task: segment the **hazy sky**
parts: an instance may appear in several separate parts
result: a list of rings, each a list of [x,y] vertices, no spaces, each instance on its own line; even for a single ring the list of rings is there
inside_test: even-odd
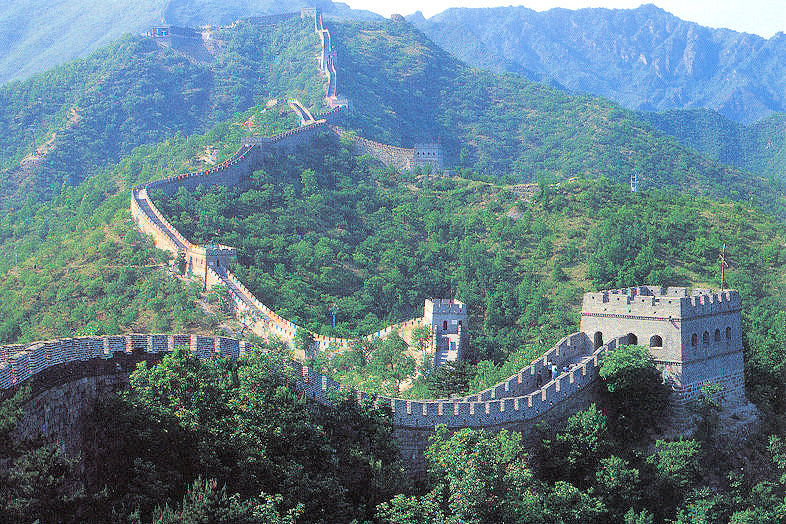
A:
[[[612,0],[526,0],[522,1],[478,0],[341,0],[354,8],[370,10],[386,16],[395,13],[407,15],[419,10],[429,17],[450,7],[488,7],[508,5],[521,5],[540,11],[556,7],[574,9],[585,7],[633,8],[645,3],[653,3],[683,19],[693,21],[709,27],[724,27],[736,30],[758,34],[767,38],[780,31],[786,31],[786,0]]]

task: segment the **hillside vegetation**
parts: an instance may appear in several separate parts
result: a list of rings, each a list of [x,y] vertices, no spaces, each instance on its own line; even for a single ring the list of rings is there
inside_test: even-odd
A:
[[[512,75],[500,75],[467,67],[437,47],[409,24],[388,21],[363,23],[334,23],[330,25],[338,55],[340,88],[353,102],[353,111],[348,114],[348,125],[359,130],[361,134],[378,140],[409,145],[425,139],[440,140],[448,158],[456,168],[471,168],[493,180],[508,178],[519,181],[559,180],[577,176],[592,178],[604,176],[624,184],[637,171],[642,185],[650,188],[671,186],[718,196],[746,199],[753,196],[772,208],[782,206],[782,197],[762,178],[716,164],[638,119],[635,114],[601,98],[575,95]]]
[[[550,78],[571,90],[607,97],[628,108],[646,111],[697,108],[712,109],[737,122],[750,123],[776,112],[786,111],[786,35],[779,33],[769,39],[725,29],[715,29],[682,20],[651,4],[634,9],[555,9],[539,12],[523,7],[503,7],[487,9],[453,8],[426,20],[419,13],[409,17],[410,21],[446,50],[467,63],[499,72],[508,71],[530,77]]]
[[[405,476],[388,409],[337,392],[330,407],[310,403],[281,362],[292,355],[280,342],[248,336],[252,349],[240,359],[204,359],[178,348],[156,365],[139,365],[127,391],[92,404],[73,430],[85,444],[79,461],[62,456],[58,442],[16,437],[29,391],[23,388],[0,406],[0,522],[35,522],[398,523],[460,524],[533,523],[778,522],[786,507],[786,236],[779,201],[762,180],[705,160],[608,101],[571,95],[515,77],[475,71],[451,58],[406,24],[383,23],[331,25],[340,58],[339,88],[353,103],[346,126],[400,144],[425,135],[440,136],[457,166],[452,173],[400,173],[351,154],[351,144],[326,136],[290,154],[273,156],[253,175],[248,190],[201,188],[156,201],[193,242],[222,242],[239,248],[234,272],[267,303],[315,330],[349,336],[419,313],[424,297],[454,290],[470,306],[470,362],[423,373],[407,394],[413,397],[457,394],[497,383],[576,327],[580,297],[585,290],[649,283],[718,287],[718,252],[727,244],[727,282],[742,294],[747,395],[762,409],[762,424],[741,448],[719,441],[719,408],[708,392],[693,406],[701,425],[693,438],[662,441],[665,390],[646,348],[626,347],[601,364],[598,403],[571,416],[563,428],[546,428],[529,443],[516,433],[435,429],[426,452],[426,476],[413,483]],[[21,181],[4,171],[5,190],[29,198],[0,218],[0,344],[85,334],[144,332],[228,333],[219,293],[167,274],[168,257],[137,231],[128,212],[132,185],[203,168],[231,157],[250,128],[275,133],[293,125],[292,117],[266,101],[293,93],[318,110],[325,83],[315,70],[316,40],[308,21],[288,25],[264,29],[244,22],[224,32],[224,46],[207,65],[131,36],[87,59],[27,82],[5,86],[3,149],[15,165],[26,152],[25,131],[38,122],[37,138],[56,131],[68,138],[45,155],[50,166]],[[401,379],[401,341],[391,337],[367,354],[364,346],[309,362],[348,382],[380,391]],[[634,195],[625,183],[634,168],[645,180]],[[542,182],[519,198],[513,179]],[[328,306],[339,305],[337,328],[328,328]],[[171,94],[174,107],[168,127],[159,126]],[[178,82],[205,92],[182,94]],[[75,80],[97,79],[85,89]]]
[[[322,0],[317,2],[301,0],[104,0],[100,2],[80,0],[62,0],[54,3],[41,0],[5,0],[0,6],[0,41],[3,45],[0,55],[0,84],[15,80],[24,80],[35,74],[87,55],[128,33],[137,34],[163,23],[181,26],[228,25],[238,19],[265,15],[296,12],[302,7],[318,5],[329,15],[351,18],[367,18],[377,16],[366,11],[350,10],[345,4]]]
[[[685,146],[696,150],[706,157],[717,162],[782,181],[786,180],[786,114],[776,114],[747,126],[736,123],[711,110],[696,109],[682,111],[676,110],[659,113],[640,113],[640,118],[650,123],[664,133],[673,136]]]
[[[216,33],[216,53],[209,62],[200,62],[176,50],[158,47],[152,39],[128,36],[86,58],[36,76],[28,81],[11,83],[0,87],[0,123],[5,131],[0,138],[0,157],[4,171],[0,187],[1,207],[18,207],[55,197],[63,186],[74,186],[128,154],[138,145],[157,143],[178,133],[186,135],[200,131],[272,97],[298,96],[310,105],[320,107],[324,84],[312,59],[318,52],[318,39],[309,24],[298,19],[279,24],[258,26],[244,24]],[[35,151],[39,161],[19,168],[25,156]]]
[[[749,364],[782,352],[775,346],[786,332],[773,336],[759,319],[781,317],[786,295],[786,229],[781,222],[743,204],[721,203],[668,191],[635,192],[608,181],[576,181],[556,189],[544,185],[531,202],[518,198],[505,187],[455,177],[400,175],[357,162],[346,147],[326,138],[315,148],[305,148],[297,158],[273,158],[253,176],[251,189],[204,188],[191,193],[181,190],[171,198],[153,195],[157,204],[179,230],[197,243],[231,245],[240,249],[235,273],[264,303],[299,325],[330,336],[355,337],[421,314],[424,298],[448,295],[452,281],[458,297],[469,305],[470,360],[500,362],[509,358],[520,364],[576,329],[583,291],[647,284],[720,287],[717,258],[724,243],[734,267],[726,272],[727,285],[739,290],[744,299],[744,331],[751,342]],[[504,378],[483,365],[478,384]],[[335,329],[329,326],[333,305],[337,309]]]

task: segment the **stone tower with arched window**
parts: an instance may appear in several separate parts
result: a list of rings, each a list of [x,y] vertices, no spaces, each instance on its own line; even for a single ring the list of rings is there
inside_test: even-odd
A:
[[[724,406],[733,408],[747,403],[744,392],[743,360],[739,294],[732,290],[717,292],[711,290],[670,287],[642,286],[584,294],[580,328],[597,347],[616,337],[627,336],[630,344],[648,346],[650,353],[667,381],[673,389],[678,403],[684,404],[700,396],[702,385],[710,381],[718,384],[723,388],[718,397]]]
[[[434,354],[434,366],[438,367],[446,362],[459,360],[466,346],[467,312],[466,304],[454,299],[426,299],[424,303],[424,312],[423,323],[429,327],[430,347]]]

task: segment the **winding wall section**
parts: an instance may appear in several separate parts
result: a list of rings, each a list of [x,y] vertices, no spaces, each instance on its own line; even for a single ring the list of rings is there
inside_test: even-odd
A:
[[[315,9],[303,9],[300,17],[312,17],[321,43],[320,68],[329,78],[327,97],[332,109],[315,117],[295,99],[288,102],[300,116],[302,124],[299,128],[270,137],[253,136],[244,139],[240,148],[230,159],[207,170],[178,175],[136,186],[132,189],[131,212],[140,230],[154,238],[155,246],[184,259],[187,274],[199,276],[205,289],[216,284],[225,285],[237,312],[249,311],[253,319],[252,330],[260,336],[277,335],[292,345],[298,326],[277,314],[254,296],[228,269],[232,261],[236,259],[236,250],[232,247],[217,245],[198,246],[192,243],[172,225],[156,207],[149,196],[149,192],[155,190],[171,196],[181,187],[192,190],[199,186],[223,185],[229,187],[246,187],[249,183],[249,174],[259,166],[267,155],[282,153],[309,142],[320,133],[339,134],[339,129],[328,125],[328,120],[346,110],[347,103],[336,96],[336,76],[333,51],[329,31],[324,27],[321,12]],[[387,164],[398,166],[402,150],[358,138],[360,144],[373,144],[367,151]],[[344,348],[352,344],[350,339],[334,338],[312,333],[317,351],[332,345]],[[419,322],[419,318],[385,328],[366,336],[367,339],[382,338],[392,332]],[[378,155],[374,151],[390,149],[394,153]]]
[[[437,424],[444,424],[450,428],[509,428],[529,433],[537,421],[562,419],[591,400],[591,386],[596,380],[601,355],[620,344],[616,338],[595,351],[585,333],[576,333],[566,338],[530,365],[497,385],[469,397],[417,400],[374,396],[374,403],[390,408],[394,428],[406,461],[416,470],[421,468],[427,437]],[[314,12],[315,26],[322,43],[321,68],[329,77],[328,97],[333,109],[297,129],[271,137],[248,137],[230,159],[205,171],[183,174],[136,186],[132,189],[131,213],[141,230],[152,237],[157,247],[184,257],[188,272],[200,276],[206,287],[217,284],[225,285],[238,311],[249,310],[256,318],[255,331],[262,335],[274,334],[291,341],[299,327],[274,312],[255,297],[227,268],[236,255],[235,248],[217,245],[200,246],[192,243],[174,227],[156,207],[148,195],[150,191],[157,190],[169,195],[181,187],[191,190],[199,186],[222,185],[240,187],[248,184],[250,174],[266,155],[279,153],[309,142],[317,134],[337,131],[327,126],[327,119],[347,107],[337,99],[334,59],[329,33],[322,24],[321,12]],[[95,368],[84,363],[112,360],[133,355],[160,355],[183,345],[202,358],[226,357],[238,359],[249,349],[245,342],[228,338],[191,335],[127,335],[71,338],[0,347],[0,390],[5,397],[22,384],[50,370],[61,371]],[[346,389],[341,385],[296,361],[290,364],[300,389],[315,402],[327,403],[331,389]],[[347,346],[351,341],[315,335],[316,343],[321,349],[330,345]],[[382,337],[402,326],[395,325],[367,337]],[[549,370],[552,365],[567,371],[552,377]],[[359,401],[371,396],[365,392],[352,391]],[[405,324],[420,324],[423,319],[412,319]],[[115,375],[123,367],[111,368]],[[362,144],[382,145],[363,140]]]
[[[437,424],[444,424],[453,430],[461,428],[513,429],[531,435],[536,423],[541,421],[558,422],[594,399],[592,384],[597,380],[601,356],[626,341],[622,336],[593,351],[589,338],[583,333],[576,333],[565,338],[531,364],[505,380],[479,393],[467,397],[418,400],[374,396],[362,391],[350,390],[359,402],[370,397],[376,405],[390,408],[395,433],[406,461],[417,471],[422,468],[423,452],[427,444],[427,437]],[[6,397],[22,384],[52,368],[58,368],[62,374],[71,369],[86,369],[86,363],[110,360],[125,361],[131,356],[141,357],[165,354],[177,347],[186,347],[194,354],[205,359],[223,357],[238,359],[251,349],[248,343],[230,338],[181,334],[132,334],[126,335],[70,338],[0,347],[0,392]],[[318,403],[329,403],[329,391],[348,388],[298,362],[290,362],[296,383],[306,396]],[[549,369],[552,364],[564,371],[549,379]],[[110,365],[108,374],[118,374],[116,368]]]

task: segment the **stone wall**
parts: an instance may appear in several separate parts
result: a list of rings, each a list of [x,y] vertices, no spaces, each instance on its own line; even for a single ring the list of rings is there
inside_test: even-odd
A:
[[[494,430],[504,428],[529,433],[537,422],[561,420],[594,399],[591,386],[597,379],[601,355],[616,348],[621,340],[613,340],[607,345],[592,352],[590,342],[584,335],[577,333],[566,338],[526,368],[501,383],[470,397],[417,400],[372,396],[374,404],[391,410],[392,422],[406,459],[416,469],[421,463],[427,435],[440,423],[453,430],[467,427]],[[103,392],[123,387],[124,379],[133,368],[133,359],[156,358],[182,345],[201,358],[227,357],[237,359],[250,349],[246,342],[228,338],[192,335],[132,334],[119,336],[83,337],[38,342],[25,346],[5,346],[0,352],[0,390],[7,396],[24,383],[58,384],[42,390],[34,399],[20,431],[31,435],[37,431],[50,436],[70,431],[80,415],[79,410]],[[314,402],[327,404],[330,390],[346,388],[296,361],[289,365],[300,390]],[[535,377],[550,364],[569,367],[539,384]],[[358,401],[371,397],[367,392],[352,390]]]
[[[745,397],[742,334],[740,314],[741,304],[739,294],[732,290],[720,292],[704,289],[689,289],[681,287],[640,286],[636,287],[585,294],[581,314],[581,329],[591,339],[624,335],[629,343],[647,346],[651,355],[675,393],[675,405],[685,406],[700,396],[702,386],[708,382],[718,383],[724,388],[719,396],[725,408],[735,409],[748,403]]]
[[[407,170],[412,169],[413,163],[414,149],[406,149],[377,142],[351,134],[347,133],[336,127],[331,126],[332,131],[342,138],[349,140],[353,143],[353,152],[358,155],[367,155],[377,160],[384,165],[390,167],[401,170]]]

